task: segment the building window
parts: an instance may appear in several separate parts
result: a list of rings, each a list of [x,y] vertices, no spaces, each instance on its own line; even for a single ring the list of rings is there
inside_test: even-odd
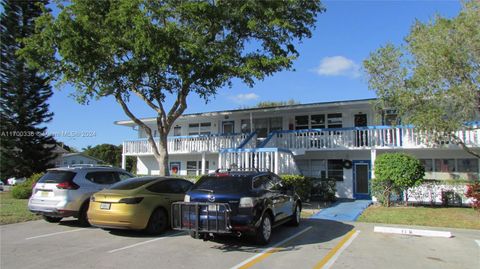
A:
[[[197,174],[197,161],[187,161],[187,176],[196,176]]]
[[[300,116],[296,116],[295,119],[295,128],[296,130],[309,129],[309,116],[307,115],[304,115]]]
[[[278,130],[282,130],[282,118],[280,117],[277,117],[273,118],[268,118],[254,119],[254,128],[257,133],[257,137],[259,138],[263,138],[267,137],[270,132]]]
[[[321,178],[326,178],[326,161],[324,160],[311,160],[311,176]]]
[[[321,129],[325,128],[325,115],[321,114],[319,115],[311,115],[310,124],[311,122],[311,128],[314,129]]]
[[[343,160],[339,159],[331,159],[333,160],[328,160],[328,178],[331,178],[336,180],[337,181],[343,181]]]
[[[308,176],[318,178],[326,178],[326,160],[314,159],[310,160],[300,160],[296,161],[298,167],[301,172],[304,176]]]
[[[435,162],[435,172],[455,172],[455,160],[453,159],[436,159]]]
[[[328,128],[342,128],[343,125],[342,120],[342,113],[335,113],[331,114],[328,114],[327,117]]]
[[[423,166],[425,168],[425,172],[433,172],[433,163],[432,159],[421,159],[419,160],[420,162]]]
[[[396,110],[388,109],[386,110],[384,110],[383,117],[383,124],[389,126],[394,126],[399,124],[400,123],[397,112]]]
[[[181,136],[181,126],[175,126],[174,129],[173,135],[176,136]]]
[[[189,128],[188,131],[189,135],[207,135],[211,134],[211,123],[209,122],[205,122],[201,123],[193,123],[189,124]]]
[[[476,159],[458,159],[457,162],[457,171],[460,172],[465,172],[478,173],[478,160]]]
[[[244,133],[250,133],[252,130],[251,131],[250,120],[248,119],[242,119],[241,122],[241,132]]]
[[[187,161],[187,176],[195,176],[205,174],[207,174],[209,170],[209,161],[206,161],[205,164],[205,172],[204,170],[202,174],[201,168],[202,170],[202,162],[200,161]]]

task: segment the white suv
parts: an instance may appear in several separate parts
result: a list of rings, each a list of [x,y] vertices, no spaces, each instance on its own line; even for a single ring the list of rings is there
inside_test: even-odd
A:
[[[45,220],[49,222],[58,222],[63,218],[72,216],[78,218],[80,226],[89,226],[87,215],[90,197],[94,193],[108,187],[117,182],[133,177],[133,175],[120,168],[101,166],[75,166],[69,167],[49,169],[45,175],[37,182],[32,191],[32,195],[29,200],[28,207],[31,212],[42,215]]]

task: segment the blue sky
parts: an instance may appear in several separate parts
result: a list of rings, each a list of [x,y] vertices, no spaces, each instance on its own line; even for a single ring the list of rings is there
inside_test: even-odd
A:
[[[259,82],[252,88],[235,81],[233,87],[220,89],[217,96],[207,104],[195,96],[189,96],[187,113],[237,108],[241,106],[252,106],[261,101],[279,101],[293,99],[303,103],[356,99],[375,97],[375,93],[369,90],[361,69],[362,61],[373,51],[388,41],[400,45],[416,18],[424,22],[429,20],[436,14],[448,17],[456,16],[462,5],[457,1],[323,1],[328,11],[319,15],[312,39],[306,39],[297,48],[300,54],[294,65],[295,71],[280,72]],[[125,140],[136,138],[136,133],[132,129],[114,125],[113,121],[127,119],[120,107],[112,97],[99,100],[92,100],[89,105],[80,105],[69,95],[74,91],[69,86],[56,91],[49,101],[51,110],[55,113],[53,120],[47,124],[49,132],[96,132],[92,137],[59,136],[57,139],[78,149],[103,143],[120,144]],[[137,116],[143,117],[154,116],[153,112],[139,100],[133,100],[130,106]]]

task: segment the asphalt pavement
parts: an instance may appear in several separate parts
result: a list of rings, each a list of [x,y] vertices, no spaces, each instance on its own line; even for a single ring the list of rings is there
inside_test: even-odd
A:
[[[74,219],[67,219],[58,224],[48,223],[42,220],[0,226],[0,269],[17,268],[158,268],[285,268],[357,268],[400,268],[404,269],[427,268],[480,268],[480,230],[441,229],[453,231],[454,238],[430,238],[388,234],[373,233],[373,224],[343,222],[327,220],[303,220],[299,227],[282,226],[274,229],[271,243],[264,247],[256,246],[245,238],[226,237],[207,242],[193,239],[184,232],[170,231],[160,236],[148,236],[140,232],[128,231],[108,231],[96,228],[81,228]]]

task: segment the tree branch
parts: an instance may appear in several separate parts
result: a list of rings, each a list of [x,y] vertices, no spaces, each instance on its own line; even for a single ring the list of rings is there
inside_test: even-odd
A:
[[[121,106],[124,112],[129,118],[143,129],[144,129],[147,135],[147,139],[149,143],[152,148],[153,153],[158,159],[160,156],[159,152],[153,137],[151,128],[149,127],[143,122],[136,117],[130,110],[122,98],[120,93],[118,91],[115,95],[116,100]]]
[[[464,141],[454,134],[452,133],[451,132],[450,136],[454,141],[454,142],[458,145],[464,150],[468,153],[476,157],[476,158],[480,158],[480,152],[477,152],[472,149],[465,144]]]
[[[131,90],[150,107],[158,113],[162,113],[161,112],[158,106],[157,106],[152,102],[134,86],[133,86]]]
[[[186,98],[188,94],[189,90],[189,84],[184,84],[180,92],[178,93],[177,98],[169,113],[168,112],[167,120],[167,124],[173,124],[173,123],[179,116],[183,114],[183,113],[187,107]]]

